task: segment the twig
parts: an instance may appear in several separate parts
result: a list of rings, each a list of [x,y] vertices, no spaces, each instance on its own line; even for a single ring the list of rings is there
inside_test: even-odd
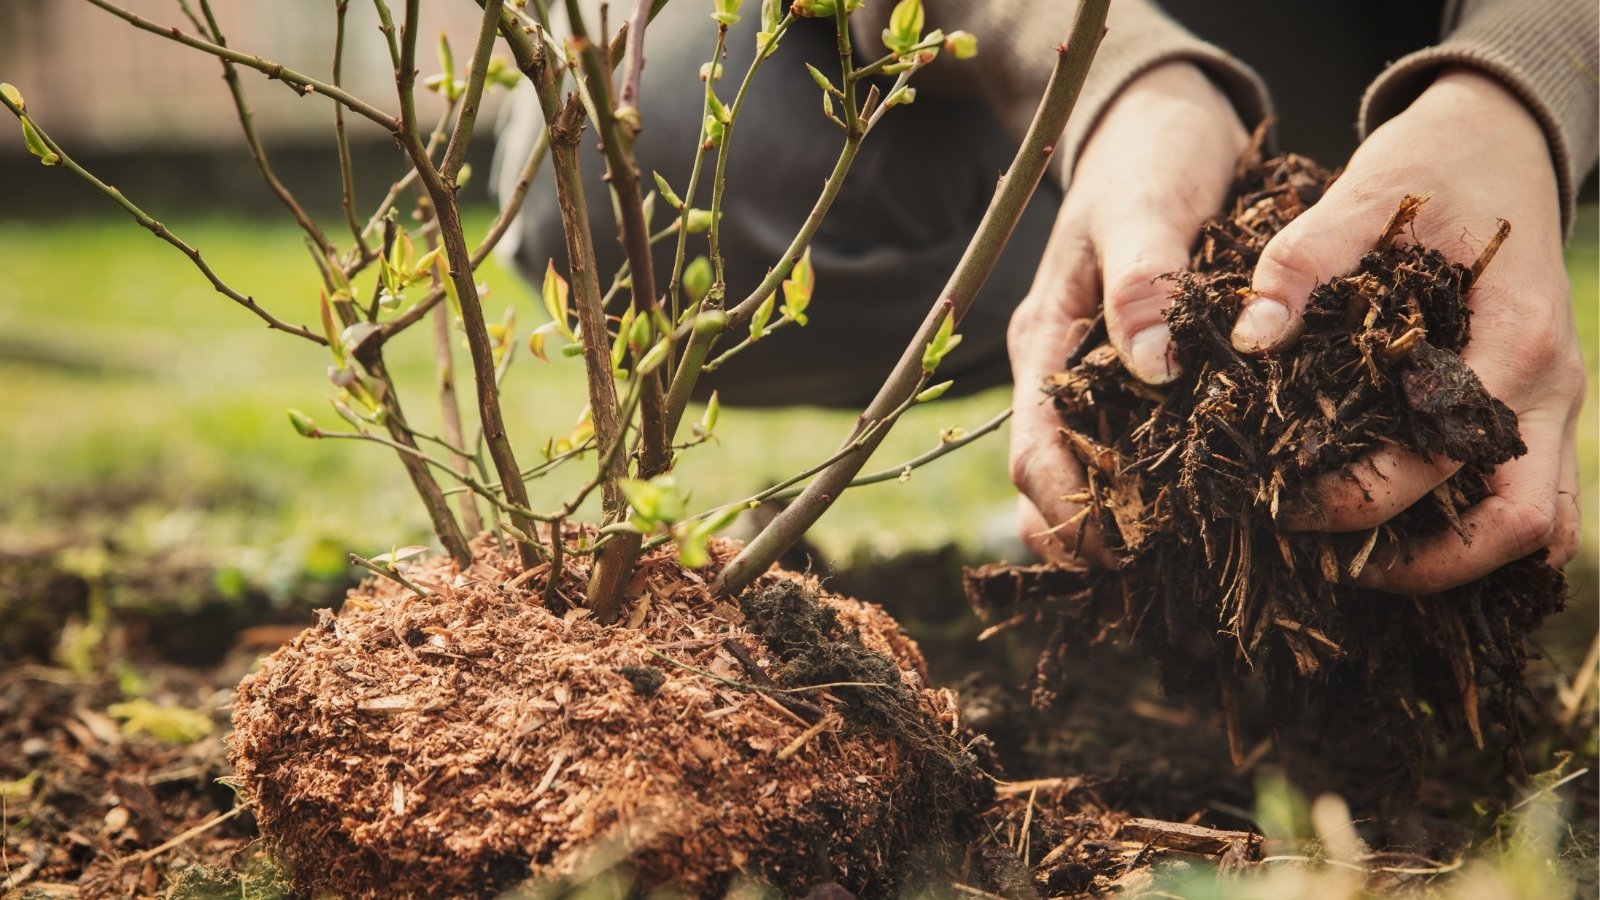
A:
[[[466,90],[440,171],[445,181],[454,184],[470,143],[485,83],[488,64],[494,47],[503,0],[485,0],[478,39],[471,62]]]
[[[390,566],[383,566],[362,557],[354,553],[349,553],[349,559],[351,563],[397,583],[415,593],[418,597],[425,598],[431,596],[431,592],[414,583],[398,572],[397,568]]]
[[[341,204],[347,224],[355,241],[358,256],[365,257],[371,253],[355,214],[354,179],[353,167],[347,130],[343,117],[344,108],[343,104],[334,104],[334,128],[341,180]],[[337,87],[341,85],[346,16],[350,0],[335,0],[335,32],[331,76],[333,84]]]
[[[900,479],[909,472],[934,461],[995,431],[1011,417],[1013,410],[1008,408],[959,438],[941,442],[938,446],[895,466],[855,478],[847,485],[847,489]],[[799,495],[800,490],[791,488],[774,495],[769,499],[787,500]]]
[[[184,831],[158,846],[123,859],[118,865],[125,865],[129,863],[143,863],[196,837],[235,817],[246,809],[242,806],[236,806],[227,812],[218,814],[204,822]]]
[[[220,60],[248,150],[269,189],[288,210],[292,216],[325,256],[331,258],[335,253],[334,247],[289,190],[275,174],[254,126],[253,115],[243,92],[243,87],[234,63],[226,58]],[[204,26],[193,14],[186,2],[180,2],[181,7],[199,32],[204,36],[209,29],[209,36],[220,47],[227,47],[226,40],[214,15],[209,0],[198,0],[205,19]]]
[[[398,120],[334,85],[323,82],[263,58],[242,53],[187,34],[175,26],[164,26],[143,18],[106,0],[87,0],[92,4],[128,22],[138,28],[193,48],[261,72],[270,79],[281,81],[301,95],[314,92],[324,95],[390,131],[398,129]]]
[[[250,311],[273,329],[295,335],[325,347],[328,341],[319,334],[303,327],[288,324],[271,315],[252,298],[242,294],[227,285],[203,260],[199,251],[181,239],[131,201],[117,188],[107,185],[80,165],[68,154],[30,117],[30,121],[48,148],[59,157],[59,164],[123,208],[143,227],[187,256],[218,292]],[[20,119],[26,115],[6,97],[0,94],[0,103]]]
[[[926,376],[922,369],[922,356],[947,316],[958,323],[974,301],[1048,165],[1102,36],[1109,0],[1080,0],[1068,45],[1057,48],[1056,62],[1033,122],[963,257],[911,343],[844,443],[854,444],[863,424],[878,420],[913,396]],[[789,547],[828,509],[854,477],[883,438],[880,429],[810,483],[794,503],[778,514],[719,575],[711,588],[715,594],[728,595],[743,589]]]

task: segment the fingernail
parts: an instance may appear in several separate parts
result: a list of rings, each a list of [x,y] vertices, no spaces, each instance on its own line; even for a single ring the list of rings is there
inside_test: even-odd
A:
[[[1288,308],[1280,302],[1262,296],[1249,302],[1244,308],[1232,332],[1232,344],[1237,351],[1252,353],[1266,350],[1277,344],[1286,332],[1290,316]]]
[[[1163,324],[1148,328],[1136,334],[1131,340],[1128,367],[1137,378],[1151,385],[1164,385],[1173,381],[1180,373],[1180,368],[1171,353],[1171,335],[1167,326]]]

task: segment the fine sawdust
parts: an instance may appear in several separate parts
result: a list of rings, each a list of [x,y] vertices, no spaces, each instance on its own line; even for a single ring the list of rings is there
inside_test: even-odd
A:
[[[544,566],[523,573],[487,539],[479,541],[474,567],[462,574],[444,557],[405,566],[406,577],[431,592],[426,598],[388,580],[368,582],[239,685],[232,760],[264,834],[302,889],[350,895],[458,896],[490,893],[526,878],[580,881],[619,861],[631,866],[638,885],[670,884],[697,894],[718,894],[737,873],[764,878],[789,894],[829,881],[870,897],[888,893],[908,851],[950,833],[960,797],[973,804],[983,794],[975,768],[960,749],[954,694],[927,688],[924,664],[914,645],[879,608],[823,593],[807,619],[834,648],[855,642],[855,665],[830,670],[827,688],[768,645],[737,605],[712,599],[701,576],[681,569],[669,550],[645,557],[630,588],[626,626],[601,626],[579,608],[558,615],[540,603],[549,573]],[[910,737],[862,717],[847,696],[850,691],[895,695],[899,717],[922,724]],[[783,595],[803,610],[817,587],[794,575],[768,575],[756,588],[764,596]],[[556,592],[569,598],[583,584],[582,562],[568,565]],[[714,566],[732,557],[732,544],[714,544]],[[946,782],[929,784],[930,763]],[[893,679],[883,691],[861,685]]]
[[[1251,359],[1235,353],[1227,339],[1260,254],[1270,237],[1319,198],[1333,176],[1309,160],[1292,156],[1242,164],[1225,212],[1204,226],[1188,271],[1173,274],[1169,322],[1184,374],[1166,389],[1144,385],[1123,369],[1099,320],[1079,326],[1082,339],[1050,387],[1063,421],[1062,438],[1086,470],[1085,513],[1119,563],[1115,572],[1046,567],[985,569],[970,573],[968,592],[981,610],[1016,623],[1058,613],[1056,631],[1036,673],[1035,700],[1048,705],[1070,670],[1069,649],[1118,631],[1129,635],[1156,662],[1168,691],[1214,696],[1221,700],[1236,762],[1247,752],[1238,727],[1241,698],[1253,683],[1265,688],[1265,713],[1303,784],[1342,791],[1358,806],[1413,797],[1433,736],[1502,744],[1516,772],[1526,635],[1564,602],[1565,580],[1538,552],[1467,585],[1432,596],[1399,596],[1355,588],[1348,583],[1366,566],[1405,556],[1412,541],[1460,526],[1461,513],[1487,496],[1494,466],[1525,452],[1512,411],[1488,394],[1458,354],[1470,338],[1467,293],[1510,229],[1504,223],[1469,268],[1406,239],[1408,224],[1427,209],[1408,197],[1355,271],[1318,287],[1312,294],[1302,339],[1282,355]],[[1348,536],[1289,532],[1278,525],[1279,510],[1308,500],[1317,477],[1344,471],[1383,446],[1463,463],[1445,484],[1389,523]]]

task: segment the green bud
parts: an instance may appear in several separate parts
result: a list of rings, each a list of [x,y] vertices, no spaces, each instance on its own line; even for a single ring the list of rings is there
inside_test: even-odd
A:
[[[953,333],[954,317],[947,313],[943,318],[938,329],[923,353],[922,368],[924,372],[931,373],[936,369],[946,355],[960,343],[961,337]]]
[[[653,330],[651,319],[647,316],[638,316],[633,319],[629,332],[628,341],[630,348],[636,351],[641,350],[647,346],[651,339]]]
[[[707,335],[719,334],[726,329],[728,319],[727,314],[719,310],[702,310],[695,321],[693,329],[696,334]]]
[[[718,393],[713,391],[704,411],[699,427],[700,433],[708,435],[714,432],[720,414],[720,402]]]
[[[679,210],[683,209],[684,203],[680,197],[675,193],[668,182],[659,172],[653,171],[652,173],[659,195],[672,207]]]
[[[957,59],[969,59],[977,54],[977,37],[969,32],[958,30],[951,33],[945,37],[944,44],[945,49]]]
[[[721,142],[725,133],[725,126],[723,121],[714,115],[707,115],[705,125],[706,139],[703,144],[703,148],[708,150],[717,147]]]
[[[711,288],[713,275],[712,268],[706,256],[698,256],[685,267],[683,278],[683,287],[690,300],[697,303],[705,297]]]
[[[651,347],[638,362],[637,369],[640,375],[647,375],[654,371],[667,360],[671,350],[671,341],[661,340]]]
[[[949,380],[928,388],[915,395],[914,402],[919,404],[933,401],[944,395],[950,388],[953,384],[953,380]]]
[[[837,9],[836,0],[794,0],[790,10],[798,17],[809,17],[813,18],[833,16]]]
[[[693,234],[703,233],[709,230],[713,221],[712,211],[696,208],[688,210],[686,218],[686,226],[688,233]]]
[[[27,148],[31,154],[40,159],[41,163],[46,166],[54,166],[59,164],[60,160],[59,154],[52,150],[41,134],[33,125],[29,117],[25,116],[19,116]]]
[[[776,294],[771,294],[763,301],[754,314],[750,322],[750,333],[752,341],[759,340],[764,334],[767,325],[771,318],[775,306]]]
[[[521,82],[521,73],[513,66],[507,64],[505,60],[499,57],[492,57],[486,71],[486,77],[489,82],[507,89],[515,88]]]
[[[708,62],[702,65],[700,69],[700,80],[705,81],[715,81],[721,79],[724,71],[723,66],[720,62],[713,64]]]
[[[472,167],[470,163],[463,163],[458,171],[455,179],[455,183],[457,188],[465,187],[472,177],[473,171]]]
[[[761,18],[762,22],[762,31],[769,34],[775,31],[781,22],[783,15],[783,10],[781,0],[762,0]]]
[[[288,417],[295,430],[303,437],[312,438],[320,437],[321,433],[312,418],[297,409],[289,408],[287,412]]]
[[[901,105],[909,105],[915,101],[917,93],[917,88],[909,86],[904,86],[890,93],[884,102],[885,108]]]
[[[826,93],[832,93],[837,90],[825,74],[809,63],[807,63],[806,68],[813,81]]]
[[[0,96],[3,96],[8,104],[13,107],[19,112],[25,111],[26,107],[25,101],[19,90],[13,84],[0,82]]]

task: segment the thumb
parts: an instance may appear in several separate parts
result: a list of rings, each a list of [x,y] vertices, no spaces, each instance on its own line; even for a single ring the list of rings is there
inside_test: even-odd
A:
[[[1293,220],[1266,244],[1252,276],[1252,296],[1246,301],[1230,338],[1235,349],[1247,353],[1274,352],[1295,341],[1304,326],[1302,317],[1312,289],[1320,284],[1355,269],[1363,254],[1371,248],[1385,221],[1380,214],[1375,222],[1369,210],[1356,205],[1337,181],[1324,198]]]
[[[1104,310],[1109,338],[1128,370],[1143,382],[1155,385],[1169,384],[1181,373],[1172,351],[1170,331],[1164,319],[1170,301],[1171,286],[1159,277],[1185,268],[1189,262],[1188,246],[1193,237],[1171,222],[1122,220],[1101,235],[1099,245]]]

